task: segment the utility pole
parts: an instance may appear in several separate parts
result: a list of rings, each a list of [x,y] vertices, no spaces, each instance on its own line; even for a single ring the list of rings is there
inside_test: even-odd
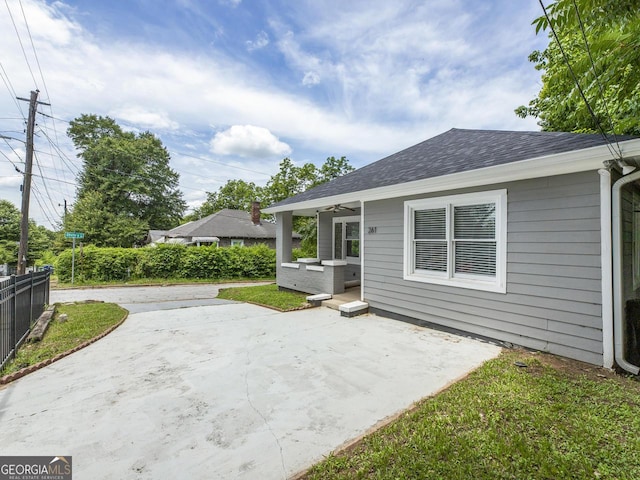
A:
[[[29,114],[27,122],[26,139],[26,153],[24,179],[22,191],[22,203],[20,231],[20,238],[17,269],[18,276],[24,274],[26,270],[28,243],[29,210],[32,170],[34,147],[34,140],[35,120],[38,104],[50,105],[37,101],[39,90],[31,91],[30,100],[18,97],[18,100],[29,101]]]

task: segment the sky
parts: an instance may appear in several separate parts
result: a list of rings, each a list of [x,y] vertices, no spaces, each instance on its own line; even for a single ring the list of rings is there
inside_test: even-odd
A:
[[[28,103],[15,98],[29,98],[31,90],[39,89],[39,101],[50,104],[38,107],[30,217],[49,228],[58,228],[66,203],[73,209],[77,175],[82,166],[66,133],[69,121],[83,114],[110,115],[126,130],[156,133],[171,154],[171,167],[180,174],[180,188],[191,211],[232,178],[264,185],[285,156],[299,164],[310,162],[320,165],[330,156],[346,156],[353,166],[360,167],[453,128],[516,130],[540,130],[534,119],[518,119],[513,110],[536,96],[540,88],[540,74],[528,60],[528,54],[547,45],[546,35],[536,36],[531,22],[542,13],[536,0],[288,0],[6,0],[0,7],[0,135],[11,139],[0,139],[0,198],[9,200],[20,209],[22,175],[15,170],[24,171],[25,129]]]

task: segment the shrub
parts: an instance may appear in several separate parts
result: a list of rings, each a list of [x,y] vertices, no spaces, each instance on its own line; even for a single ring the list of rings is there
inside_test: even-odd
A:
[[[263,278],[275,276],[275,265],[276,257],[275,250],[268,248],[265,244],[249,247],[238,247],[220,248],[213,246],[193,247],[176,244],[163,244],[153,247],[137,248],[100,248],[92,246],[76,249],[75,274],[76,281],[108,281],[147,278],[223,279],[230,278]],[[60,281],[67,282],[71,280],[72,250],[66,250],[58,256],[56,268]]]

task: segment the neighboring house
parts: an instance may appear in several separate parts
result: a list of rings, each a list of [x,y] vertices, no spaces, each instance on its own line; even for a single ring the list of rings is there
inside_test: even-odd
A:
[[[454,129],[269,207],[264,212],[276,214],[278,228],[277,285],[311,293],[336,293],[344,290],[344,281],[360,281],[361,299],[369,304],[370,311],[395,318],[458,330],[610,367],[616,364],[635,374],[639,369],[628,360],[638,353],[633,344],[637,319],[625,318],[625,305],[640,296],[640,175],[640,138],[618,137],[611,146],[599,135],[542,132],[515,132]],[[291,227],[293,215],[316,216],[318,224],[318,258],[291,262]]]
[[[236,246],[250,246],[260,244],[265,244],[271,248],[275,248],[276,238],[276,225],[268,222],[261,222],[260,203],[254,202],[251,213],[240,210],[223,209],[213,214],[198,220],[186,223],[168,231],[151,230],[147,236],[151,244],[168,243],[175,243],[198,246],[207,245],[216,245],[221,247]],[[299,246],[301,236],[294,232],[290,232],[292,245]]]

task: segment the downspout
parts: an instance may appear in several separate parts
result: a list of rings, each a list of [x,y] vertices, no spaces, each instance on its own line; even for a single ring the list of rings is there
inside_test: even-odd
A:
[[[365,202],[362,200],[360,200],[361,213],[360,226],[360,268],[361,272],[360,273],[361,301],[364,301],[364,297],[365,259],[364,250],[365,252],[365,240],[364,236],[365,226]]]
[[[623,186],[636,180],[640,179],[640,171],[629,174],[617,180],[614,184],[612,190],[612,219],[613,283],[613,308],[614,340],[615,361],[620,367],[636,376],[640,371],[640,367],[627,362],[624,358],[624,349],[623,340],[624,336],[623,313],[623,299],[622,245],[621,190]]]
[[[601,241],[601,281],[602,303],[602,315],[603,367],[612,369],[614,360],[614,340],[613,317],[613,283],[611,237],[612,226],[611,213],[611,173],[608,169],[604,168],[597,171],[600,175],[600,195],[601,199],[600,203]]]

